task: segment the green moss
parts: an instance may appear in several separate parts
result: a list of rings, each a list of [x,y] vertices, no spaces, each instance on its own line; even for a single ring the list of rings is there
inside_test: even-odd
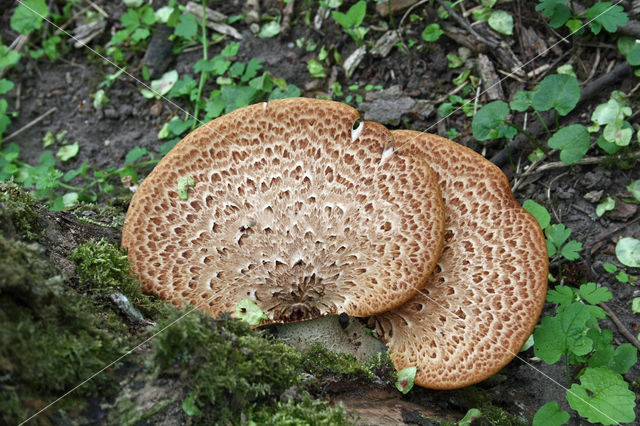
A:
[[[77,264],[77,274],[81,285],[89,286],[106,304],[110,295],[117,289],[129,299],[142,313],[146,317],[156,318],[165,313],[167,305],[165,302],[143,294],[139,283],[132,274],[126,252],[103,239],[99,242],[89,241],[77,247],[70,257]]]
[[[11,182],[0,182],[0,232],[5,236],[9,238],[18,237],[30,241],[36,240],[39,236],[42,230],[41,221],[41,217],[36,206],[35,200],[27,193],[16,184]]]
[[[304,352],[302,366],[305,371],[317,377],[323,377],[328,376],[333,377],[339,380],[354,380],[358,379],[367,380],[373,378],[373,372],[369,366],[359,361],[351,355],[342,353],[335,353],[328,350],[319,344],[313,344]]]
[[[279,402],[274,406],[266,406],[254,414],[250,420],[261,425],[287,426],[310,425],[351,425],[356,424],[349,420],[342,404],[330,406],[326,401],[314,400],[306,393],[300,402],[296,402],[290,399],[287,403]]]
[[[185,315],[186,311],[177,312],[158,325],[159,330],[171,325],[153,340],[154,354],[152,360],[160,372],[172,365],[189,366],[189,372],[192,403],[200,410],[199,422],[211,424],[225,423],[240,418],[241,413],[248,412],[256,406],[271,402],[291,386],[297,383],[300,370],[301,354],[281,342],[269,340],[243,322],[230,319],[214,320],[205,314],[195,311]]]
[[[16,394],[22,402],[31,399],[48,401],[69,390],[120,355],[120,347],[124,346],[123,340],[112,335],[102,317],[90,313],[93,307],[82,297],[65,285],[62,279],[46,257],[42,247],[34,243],[29,244],[0,237],[0,342],[0,375],[3,379],[0,385],[0,422],[14,423],[24,418],[30,410],[16,404]],[[117,381],[114,375],[107,372],[98,376],[77,391],[75,397],[90,395],[98,389],[104,396],[116,390]]]
[[[494,425],[517,426],[527,424],[522,419],[515,415],[510,413],[504,409],[496,406],[493,402],[491,396],[477,385],[473,385],[455,391],[456,397],[454,399],[465,402],[464,408],[468,409],[473,408],[477,408],[481,410],[482,414],[482,418],[478,420],[478,425]]]
[[[114,228],[120,229],[124,226],[124,222],[126,211],[121,206],[109,205],[101,205],[89,203],[80,203],[72,209],[80,220],[95,224],[102,226],[108,226]]]

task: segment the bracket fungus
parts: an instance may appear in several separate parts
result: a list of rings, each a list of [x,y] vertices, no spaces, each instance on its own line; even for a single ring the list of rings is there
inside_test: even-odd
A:
[[[370,316],[395,308],[415,295],[435,268],[443,246],[444,230],[444,206],[435,173],[421,157],[408,153],[394,153],[391,133],[381,124],[360,121],[358,111],[342,103],[294,97],[245,107],[212,121],[187,135],[155,168],[139,186],[127,212],[122,241],[144,290],[180,305],[191,304],[215,316],[223,312],[232,312],[246,297],[256,304],[269,319],[264,322],[290,322],[343,312],[353,316]]]
[[[434,389],[453,389],[476,383],[493,375],[513,359],[534,329],[545,301],[548,269],[548,256],[544,237],[535,219],[517,203],[513,196],[507,179],[499,169],[477,153],[445,138],[419,132],[398,130],[391,132],[398,147],[425,158],[438,175],[446,210],[445,246],[435,271],[419,294],[400,307],[375,317],[377,332],[388,345],[396,369],[418,366],[415,384]]]

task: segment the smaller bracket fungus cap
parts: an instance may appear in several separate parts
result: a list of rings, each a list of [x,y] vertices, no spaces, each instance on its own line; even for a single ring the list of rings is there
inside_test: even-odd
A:
[[[290,322],[341,312],[354,316],[368,316],[394,308],[411,298],[431,274],[441,253],[444,235],[444,206],[435,173],[422,158],[409,154],[394,154],[392,134],[380,124],[360,121],[358,111],[341,103],[293,97],[245,107],[217,119],[190,133],[161,161],[140,186],[132,200],[123,231],[123,246],[127,248],[134,272],[140,278],[144,290],[179,304],[190,303],[216,316],[223,312],[233,312],[240,301],[248,298],[262,310],[270,322]],[[188,183],[181,198],[177,186],[179,181]]]
[[[416,296],[400,307],[375,317],[377,330],[389,347],[395,367],[399,370],[412,366],[419,368],[414,382],[421,386],[434,389],[454,389],[479,382],[496,373],[514,358],[534,329],[545,301],[548,270],[548,256],[544,236],[535,219],[517,203],[513,196],[507,179],[499,169],[479,154],[445,138],[419,132],[398,130],[392,131],[398,148],[425,157],[438,176],[446,208],[445,248],[434,273]]]

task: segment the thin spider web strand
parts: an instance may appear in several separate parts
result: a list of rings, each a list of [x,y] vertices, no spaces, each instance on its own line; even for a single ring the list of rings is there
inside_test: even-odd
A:
[[[142,86],[149,90],[181,112],[190,117],[202,125],[205,123],[165,96],[160,94],[144,82],[134,76],[123,68],[119,66],[109,59],[102,55],[94,49],[54,23],[30,7],[21,0],[17,2],[70,38],[89,50],[112,66],[126,75]],[[188,311],[157,332],[104,367],[93,374],[42,409],[21,423],[20,425],[24,424],[57,403],[92,379],[136,350],[154,338],[165,330],[196,310],[202,305],[200,304]],[[509,350],[503,347],[508,352],[513,355],[550,380],[568,392],[574,393],[520,357]],[[567,37],[563,37],[557,42],[524,64],[516,68],[516,71],[522,69],[530,63],[560,43],[568,40]],[[424,130],[423,134],[453,114],[468,105],[471,101],[467,101],[466,103],[455,109],[446,116]],[[572,35],[592,22],[618,4],[623,0],[618,0],[618,2],[612,5],[601,13],[570,34]],[[508,78],[515,75],[515,70],[480,93],[481,95]],[[610,418],[607,414],[603,413],[588,402],[573,394],[587,404],[607,417]],[[223,139],[235,146],[235,144],[222,135],[218,134]],[[210,301],[213,297],[202,302],[203,305]],[[427,297],[437,304],[434,300],[425,295]],[[399,149],[394,150],[397,154]],[[419,289],[417,291],[424,295]],[[454,314],[453,318],[458,318]]]

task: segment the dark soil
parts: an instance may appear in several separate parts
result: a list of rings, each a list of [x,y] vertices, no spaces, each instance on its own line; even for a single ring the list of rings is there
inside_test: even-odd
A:
[[[4,136],[9,135],[53,108],[55,112],[11,140],[21,146],[21,160],[34,164],[43,150],[42,139],[46,132],[67,131],[67,138],[80,144],[79,156],[60,166],[63,171],[88,163],[97,169],[123,166],[125,155],[134,147],[143,147],[155,153],[162,143],[157,137],[160,128],[174,115],[181,115],[180,106],[163,101],[143,99],[138,83],[127,76],[120,77],[108,91],[110,102],[97,112],[93,107],[91,95],[106,76],[116,70],[87,49],[70,47],[61,60],[54,62],[25,58],[6,76],[17,84],[9,98],[17,114]],[[575,286],[586,280],[609,287],[615,297],[607,304],[624,328],[637,336],[640,318],[631,312],[631,299],[640,296],[636,286],[620,282],[601,268],[604,262],[616,263],[614,244],[622,236],[640,238],[639,206],[622,202],[629,195],[624,186],[640,177],[640,168],[633,162],[623,168],[604,160],[599,164],[558,168],[520,178],[520,169],[532,147],[511,153],[511,161],[501,166],[513,183],[519,182],[514,196],[520,201],[532,199],[546,206],[553,214],[552,222],[563,223],[573,230],[571,237],[584,244],[580,260],[562,264],[562,283]],[[326,80],[313,79],[307,71],[306,61],[316,55],[295,46],[295,40],[301,37],[310,38],[337,50],[346,58],[356,48],[351,39],[329,17],[320,31],[310,29],[304,22],[305,11],[302,4],[312,3],[311,18],[316,10],[315,2],[297,2],[292,17],[292,27],[287,33],[270,39],[257,39],[241,19],[233,25],[244,35],[237,58],[244,62],[256,58],[262,60],[265,70],[299,87],[303,96],[329,95],[331,80],[339,81],[345,89],[349,84],[399,86],[401,95],[416,100],[432,101],[443,98],[455,88],[451,80],[459,72],[447,68],[446,54],[460,49],[459,42],[445,36],[437,43],[419,43],[406,52],[396,47],[384,59],[368,54],[349,80],[339,66],[333,65]],[[341,401],[366,424],[428,424],[426,418],[454,421],[461,418],[467,410],[485,403],[502,409],[524,423],[529,423],[537,410],[547,401],[557,401],[561,407],[570,411],[565,396],[566,376],[561,364],[550,366],[534,358],[532,349],[523,353],[496,376],[466,391],[440,392],[418,389],[405,396],[385,387],[375,385],[329,386],[323,396],[332,401]],[[526,64],[525,73],[544,64],[572,63],[581,81],[596,79],[624,60],[606,37],[596,38],[586,36],[557,46],[542,57],[537,57],[532,45],[523,43],[520,28],[530,29],[550,46],[559,38],[533,10],[533,3],[517,0],[503,7],[518,16],[514,37],[498,37],[510,47],[499,51],[488,49],[459,27],[463,36],[478,48],[470,54],[475,59],[479,53],[488,55],[497,70],[509,70],[508,56]],[[489,159],[504,147],[496,143],[480,144],[471,136],[471,119],[459,112],[444,120],[438,119],[435,104],[432,108],[406,110],[393,127],[423,130],[444,135],[446,130],[455,127],[461,133],[456,141],[480,151]],[[561,120],[562,125],[578,122],[587,124],[595,106],[607,100],[612,90],[631,91],[639,80],[629,74],[601,90],[600,94]],[[102,52],[124,9],[120,2],[98,2],[109,15],[106,32],[89,44]],[[428,3],[413,10],[425,20],[408,25],[403,38],[419,40],[424,23],[434,20],[434,8]],[[533,88],[544,74],[529,78],[506,78],[501,84],[505,101],[518,90]],[[173,57],[167,66],[183,74],[192,72],[193,63],[200,59],[200,50],[193,50]],[[618,208],[598,218],[595,213],[596,203],[586,200],[584,195],[598,193],[618,198]],[[7,46],[17,36],[8,25],[14,6],[2,7],[0,33]],[[56,246],[64,246],[66,232],[59,232],[59,241],[46,241],[49,253],[57,253],[58,268],[69,269]],[[242,1],[209,4],[230,16],[242,13]],[[128,71],[139,77],[144,51],[129,52]],[[614,323],[605,318],[600,327],[613,329],[615,344],[628,342]],[[638,390],[640,367],[636,364],[624,378]],[[175,384],[164,380],[148,386],[170,390]],[[367,39],[375,40],[383,33],[372,28]],[[211,46],[209,57],[219,52],[225,43]],[[283,6],[278,2],[268,2],[263,11]],[[634,112],[640,107],[636,94],[631,99]],[[364,94],[368,102],[385,94]],[[586,423],[573,413],[571,424]],[[553,264],[550,270],[557,278],[559,265]],[[375,26],[381,18],[374,16],[367,22]],[[630,120],[637,129],[640,124],[635,114]],[[602,156],[603,152],[593,149],[588,155]],[[478,102],[487,102],[487,94],[481,94]],[[640,271],[628,270],[631,275],[640,275]],[[398,13],[395,17],[396,24],[403,15]]]

